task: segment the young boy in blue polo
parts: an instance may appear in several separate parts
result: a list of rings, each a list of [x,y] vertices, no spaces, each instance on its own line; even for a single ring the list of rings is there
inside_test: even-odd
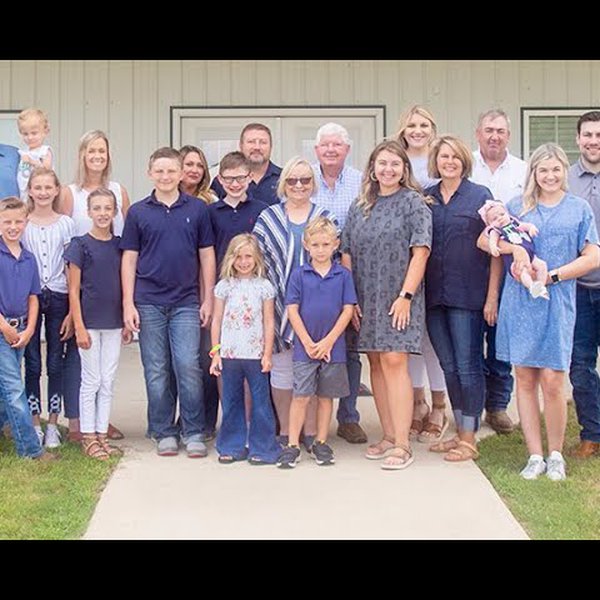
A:
[[[333,406],[333,398],[348,396],[349,386],[346,362],[346,349],[344,332],[352,317],[357,298],[350,271],[331,259],[339,246],[336,226],[327,217],[318,217],[307,225],[304,231],[303,245],[310,255],[310,262],[298,267],[292,274],[287,288],[286,301],[289,320],[297,337],[293,350],[293,397],[290,409],[289,445],[283,449],[277,463],[279,468],[294,468],[300,459],[299,437],[305,420],[307,407],[312,395],[318,396],[317,435],[310,453],[319,465],[329,465],[335,463],[333,452],[327,441]]]
[[[42,460],[54,460],[57,456],[44,451],[33,425],[21,373],[21,365],[24,349],[34,333],[39,307],[37,295],[41,293],[39,276],[35,257],[22,246],[20,241],[27,222],[27,207],[18,197],[9,197],[0,201],[0,379],[0,427],[8,421],[18,456]]]
[[[215,237],[215,246],[217,265],[217,272],[220,272],[221,265],[230,241],[238,234],[252,232],[254,225],[259,214],[269,206],[265,203],[254,198],[248,193],[251,171],[251,165],[245,156],[239,151],[228,153],[221,159],[217,179],[220,183],[226,195],[219,201],[208,206]]]
[[[150,158],[148,174],[155,187],[150,196],[132,205],[128,212],[120,245],[123,252],[122,265],[123,310],[125,327],[138,332],[148,400],[148,435],[157,441],[157,451],[160,456],[172,456],[178,453],[179,438],[184,442],[189,458],[206,457],[207,451],[201,435],[205,425],[205,417],[200,354],[200,326],[208,324],[211,318],[215,277],[214,239],[207,206],[196,198],[180,192],[178,186],[183,175],[181,155],[169,147],[157,149]],[[176,380],[180,419],[176,421],[176,399],[170,385],[171,361]],[[201,275],[204,295],[201,304],[199,279]]]

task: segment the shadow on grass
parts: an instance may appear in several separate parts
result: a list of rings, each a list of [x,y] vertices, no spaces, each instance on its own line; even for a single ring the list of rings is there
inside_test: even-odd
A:
[[[507,436],[491,436],[481,441],[479,447],[481,454],[478,465],[531,538],[540,540],[559,539],[600,539],[600,457],[585,460],[570,458],[567,451],[579,442],[579,429],[573,406],[569,404],[569,418],[564,454],[567,461],[567,481],[553,482],[542,476],[536,481],[524,481],[518,474],[527,461],[527,449],[520,429]]]
[[[51,463],[46,463],[20,458],[15,454],[13,441],[0,436],[0,539],[21,540],[39,539],[46,540],[78,539],[85,532],[103,488],[119,461],[119,457],[112,457],[109,461],[103,462],[84,456],[79,445],[64,443],[57,451],[62,459]]]

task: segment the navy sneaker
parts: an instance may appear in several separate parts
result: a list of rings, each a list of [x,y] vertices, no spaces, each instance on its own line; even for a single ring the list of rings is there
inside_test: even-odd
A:
[[[315,442],[315,440],[316,436],[310,435],[306,435],[302,434],[300,442],[304,447],[306,451],[306,452],[310,454],[312,452],[312,448]]]
[[[311,455],[315,460],[318,465],[323,466],[330,465],[335,463],[334,454],[332,449],[326,442],[316,441],[312,446],[311,451],[312,451]]]
[[[277,461],[276,466],[283,469],[290,469],[295,467],[300,460],[300,448],[296,446],[289,446],[289,445],[284,448]]]

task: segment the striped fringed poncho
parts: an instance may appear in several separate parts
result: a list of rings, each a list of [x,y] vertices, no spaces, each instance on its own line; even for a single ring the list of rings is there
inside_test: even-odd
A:
[[[294,332],[288,320],[285,302],[285,295],[292,268],[294,252],[294,237],[290,232],[286,213],[283,204],[277,204],[265,209],[259,216],[254,226],[253,233],[257,238],[260,248],[263,253],[266,267],[266,276],[274,286],[277,293],[275,300],[275,352],[280,352],[290,347],[294,337]],[[306,223],[314,218],[322,215],[330,218],[339,229],[337,218],[329,211],[311,202],[312,207]],[[303,249],[300,256],[300,264],[304,264],[308,259],[308,253]]]

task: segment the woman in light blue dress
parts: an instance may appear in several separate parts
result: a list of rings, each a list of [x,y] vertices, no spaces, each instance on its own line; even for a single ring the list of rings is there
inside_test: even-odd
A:
[[[517,385],[517,402],[521,424],[530,456],[521,476],[526,479],[534,479],[545,472],[551,480],[565,479],[565,463],[562,453],[567,417],[566,399],[564,394],[565,372],[569,367],[573,343],[576,300],[576,279],[600,265],[600,251],[594,217],[590,206],[585,200],[568,193],[566,187],[569,164],[564,151],[556,144],[544,144],[535,150],[529,161],[524,194],[511,200],[507,206],[512,215],[535,225],[540,231],[535,241],[537,255],[547,262],[549,273],[547,282],[550,299],[532,298],[527,289],[511,276],[507,276],[498,317],[497,358],[515,365]],[[526,249],[501,241],[501,252],[513,254],[516,275],[531,267]],[[540,385],[544,400],[544,414],[547,432],[548,459],[544,462],[538,393]],[[481,249],[489,250],[483,235],[479,242]]]

